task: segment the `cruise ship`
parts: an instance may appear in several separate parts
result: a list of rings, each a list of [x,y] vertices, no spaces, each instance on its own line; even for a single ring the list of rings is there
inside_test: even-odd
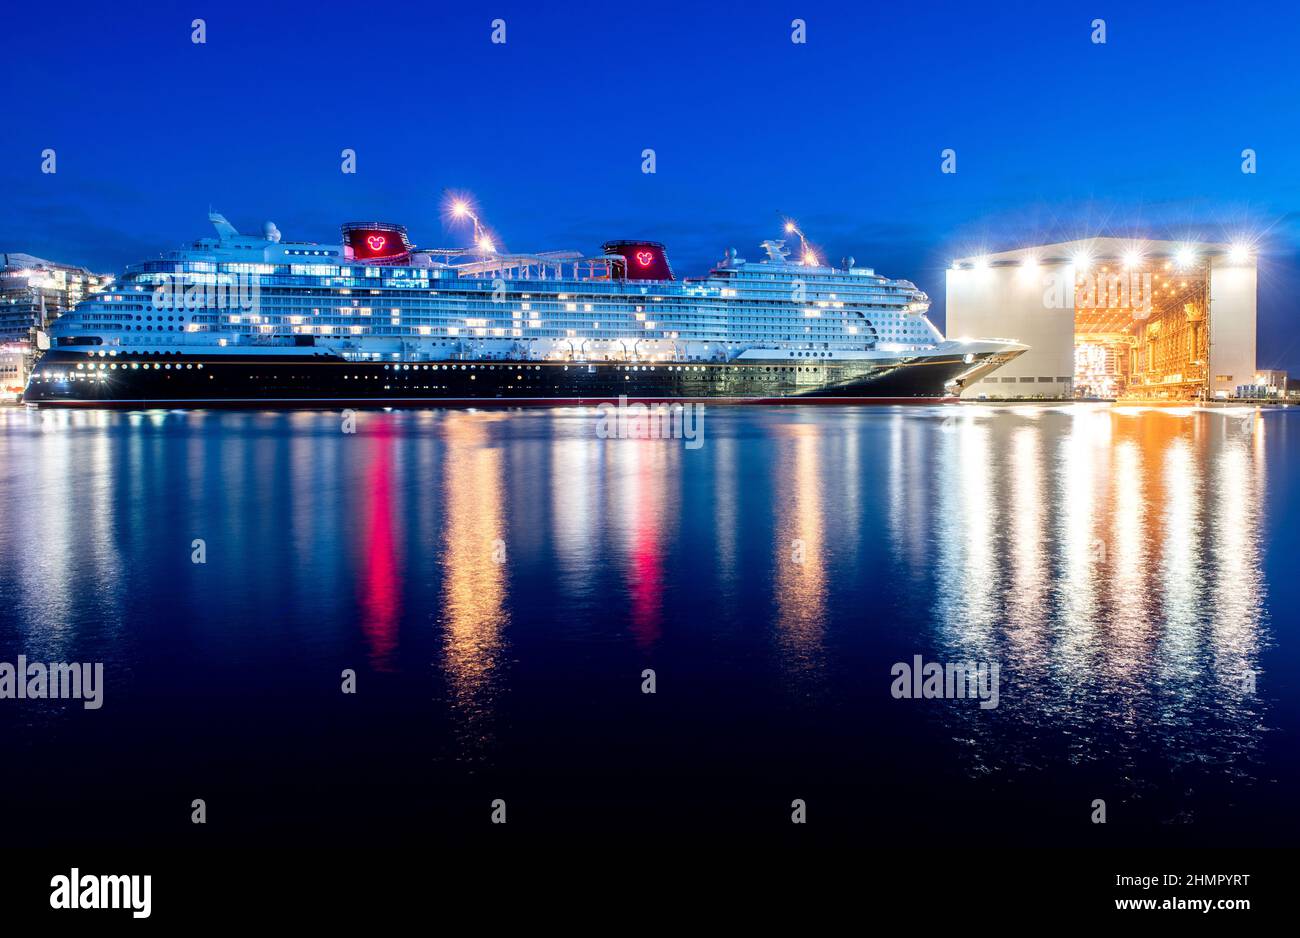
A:
[[[464,249],[418,249],[399,223],[344,223],[339,244],[285,241],[270,221],[259,235],[243,235],[220,214],[209,214],[216,235],[128,268],[115,283],[57,319],[41,343],[48,346],[23,389],[25,402],[44,405],[156,407],[267,405],[300,406],[430,404],[567,404],[615,401],[822,402],[826,403],[954,401],[962,389],[1027,349],[1011,340],[945,339],[927,317],[929,298],[910,281],[887,278],[846,258],[839,267],[824,264],[792,221],[784,232],[799,239],[762,242],[760,259],[747,261],[732,247],[704,277],[677,279],[662,243],[644,240],[608,240],[598,255],[575,252],[512,253],[498,247],[466,202],[456,202],[452,215],[474,222],[474,244]]]

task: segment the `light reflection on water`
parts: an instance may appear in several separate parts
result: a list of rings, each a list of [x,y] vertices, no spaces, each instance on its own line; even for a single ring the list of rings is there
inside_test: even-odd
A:
[[[968,415],[942,452],[938,474],[955,480],[933,516],[941,529],[936,616],[943,660],[996,660],[1002,663],[1003,697],[995,717],[957,710],[972,741],[977,771],[992,772],[1043,761],[1042,734],[1051,728],[1067,733],[1069,762],[1114,762],[1127,772],[1156,754],[1172,762],[1203,761],[1230,773],[1243,772],[1262,736],[1263,699],[1246,689],[1249,676],[1258,670],[1267,590],[1260,565],[1261,509],[1266,481],[1265,420],[1258,416],[1246,431],[1215,413],[1170,414],[1156,410],[1135,414],[1081,408],[1065,417],[1046,413],[1015,418],[998,412]],[[1123,796],[1162,784],[1161,779],[1120,776],[1115,781]],[[1041,462],[1044,449],[1057,451],[1051,465]]]
[[[630,629],[638,647],[644,650],[652,649],[661,637],[663,625],[663,604],[666,581],[667,530],[676,524],[680,504],[679,473],[680,446],[668,446],[657,440],[614,440],[603,451],[608,482],[604,507],[605,517],[614,520],[613,532],[622,573],[623,590],[630,604]],[[555,480],[564,485],[568,480]]]
[[[510,765],[512,732],[544,733],[560,698],[594,710],[622,705],[592,689],[592,680],[651,664],[669,675],[688,673],[709,705],[755,717],[751,747],[765,745],[763,721],[805,707],[821,753],[862,748],[875,725],[901,717],[888,707],[889,664],[918,653],[933,661],[998,661],[1003,685],[996,711],[939,705],[923,710],[922,747],[958,744],[968,756],[959,774],[997,781],[1036,771],[1045,787],[1065,784],[1070,766],[1102,767],[1123,800],[1189,783],[1168,773],[1189,764],[1259,782],[1258,748],[1275,715],[1248,683],[1269,641],[1264,549],[1268,490],[1273,432],[1292,416],[1126,408],[965,406],[958,408],[708,408],[704,447],[689,451],[676,441],[597,439],[593,410],[361,412],[356,434],[342,434],[337,413],[0,412],[0,545],[3,654],[103,660],[117,667],[118,692],[148,697],[159,660],[293,661],[304,674],[335,669],[356,650],[373,673],[441,683],[426,694],[464,756]],[[697,722],[683,711],[662,727],[673,740],[690,740]],[[430,730],[428,715],[391,728],[414,738]],[[189,564],[191,538],[206,538],[208,565]],[[708,682],[740,680],[747,690],[728,698]],[[839,764],[804,767],[833,777]]]
[[[444,465],[443,483],[439,489],[445,511],[440,562],[445,574],[443,578],[444,667],[453,691],[452,700],[461,714],[467,738],[476,738],[489,718],[501,680],[500,669],[504,631],[509,623],[506,580],[506,531],[502,450],[491,441],[492,417],[458,414],[449,415],[445,425],[450,447]]]
[[[778,477],[787,482],[774,488],[776,525],[773,563],[776,573],[774,597],[778,645],[787,668],[798,673],[821,667],[823,634],[826,623],[827,512],[823,487],[832,488],[820,471],[822,449],[833,447],[833,438],[824,437],[814,425],[795,422],[778,431],[774,456]]]

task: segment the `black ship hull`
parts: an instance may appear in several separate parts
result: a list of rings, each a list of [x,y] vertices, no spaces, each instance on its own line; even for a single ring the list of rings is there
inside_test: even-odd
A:
[[[620,400],[737,403],[918,403],[955,400],[962,387],[1015,357],[1022,349],[963,355],[933,353],[892,360],[831,359],[672,363],[492,361],[397,362],[349,361],[329,353],[240,355],[188,353],[125,353],[115,356],[55,349],[39,360],[24,394],[24,402],[41,405],[150,407],[400,405],[546,405],[591,404]]]

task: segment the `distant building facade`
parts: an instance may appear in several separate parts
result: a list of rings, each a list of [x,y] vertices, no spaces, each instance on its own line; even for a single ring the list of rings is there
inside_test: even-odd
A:
[[[1269,369],[1261,369],[1256,372],[1255,379],[1255,384],[1268,389],[1270,393],[1278,394],[1286,392],[1288,382],[1288,374],[1285,370]]]
[[[32,356],[30,342],[21,343],[0,343],[0,401],[12,401],[18,398],[25,386]]]
[[[33,330],[43,328],[88,296],[99,291],[112,282],[113,276],[96,274],[82,267],[58,263],[22,253],[2,253],[0,257],[0,344],[31,342]]]

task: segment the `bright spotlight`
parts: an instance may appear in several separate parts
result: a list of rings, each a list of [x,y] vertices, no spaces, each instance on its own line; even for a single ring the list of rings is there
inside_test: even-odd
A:
[[[490,253],[494,251],[494,246],[492,241],[488,236],[483,236],[478,240],[478,245],[481,250],[486,253]]]
[[[1083,273],[1088,271],[1092,262],[1091,256],[1087,253],[1082,251],[1075,254],[1073,258],[1073,264],[1077,272]]]
[[[1136,250],[1130,250],[1124,254],[1123,263],[1126,268],[1133,268],[1139,266],[1142,261],[1142,254]]]
[[[461,200],[456,200],[452,206],[452,212],[455,217],[462,218],[468,214],[469,208],[467,203]]]
[[[1245,244],[1237,243],[1231,246],[1229,253],[1229,259],[1234,264],[1245,264],[1250,258],[1251,252],[1249,246]]]
[[[796,227],[793,222],[787,222],[785,225],[785,229],[786,233],[792,234],[796,231]]]
[[[815,254],[812,252],[807,252],[804,256],[804,264],[807,266],[816,266],[817,259]]]
[[[1184,246],[1177,251],[1175,257],[1175,261],[1180,268],[1186,268],[1192,266],[1195,261],[1195,251],[1189,246]]]
[[[987,257],[982,256],[976,258],[973,265],[976,270],[985,270],[988,268],[989,264]]]

